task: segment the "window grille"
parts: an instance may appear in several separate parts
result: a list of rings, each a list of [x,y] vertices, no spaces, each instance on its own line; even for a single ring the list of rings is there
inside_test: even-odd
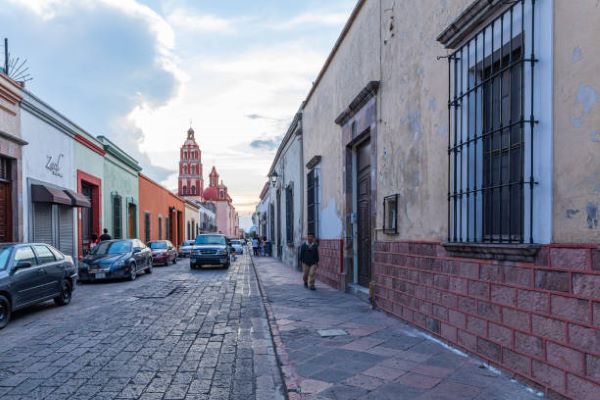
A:
[[[11,179],[11,171],[10,167],[11,163],[11,160],[5,157],[0,157],[0,180],[5,181],[10,181]]]
[[[318,174],[316,169],[312,169],[307,175],[307,233],[312,235],[318,236],[318,210],[319,206],[318,202],[319,196],[319,179]]]
[[[167,217],[165,219],[165,226],[166,240],[171,240],[171,230],[170,219],[171,218]]]
[[[293,185],[291,184],[286,187],[286,240],[288,245],[293,245],[294,241],[294,213],[293,206],[294,208],[293,193]]]
[[[158,239],[161,240],[162,240],[163,236],[162,231],[162,217],[159,216],[158,219]]]
[[[118,194],[113,196],[113,225],[114,239],[122,239],[122,197]]]
[[[146,243],[150,241],[151,239],[151,214],[147,212],[144,215],[144,223],[145,241]]]
[[[536,0],[518,0],[512,2],[506,11],[482,29],[448,58],[449,77],[448,208],[448,241],[453,242],[498,243],[533,243],[533,198],[536,182],[533,172],[536,120],[534,116],[534,75],[536,62],[534,45]]]

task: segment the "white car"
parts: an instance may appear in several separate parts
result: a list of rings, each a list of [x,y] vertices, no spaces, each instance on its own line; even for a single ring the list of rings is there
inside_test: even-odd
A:
[[[244,243],[240,240],[231,240],[231,246],[233,250],[234,250],[236,254],[244,254]]]

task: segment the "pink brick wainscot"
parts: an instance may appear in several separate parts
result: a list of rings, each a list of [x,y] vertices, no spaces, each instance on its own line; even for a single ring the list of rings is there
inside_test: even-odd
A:
[[[343,240],[319,240],[319,266],[317,270],[317,279],[322,282],[336,289],[340,289],[342,272],[343,270],[342,264],[343,256]]]
[[[373,277],[376,283],[375,297],[378,308],[420,327],[438,337],[514,374],[517,378],[541,388],[551,397],[565,397],[580,400],[597,399],[600,392],[600,252],[595,245],[548,245],[540,250],[534,262],[520,262],[485,260],[450,256],[440,243],[424,242],[376,242],[373,266]]]

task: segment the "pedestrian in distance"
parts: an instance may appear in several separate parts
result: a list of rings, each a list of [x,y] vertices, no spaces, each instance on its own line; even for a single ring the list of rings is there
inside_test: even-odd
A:
[[[259,247],[259,242],[257,237],[254,237],[252,240],[252,244],[253,252],[254,256],[258,256],[259,255],[258,251]]]
[[[112,240],[112,238],[110,234],[108,233],[108,229],[104,228],[103,230],[103,234],[100,237],[100,242],[106,241],[108,240]]]
[[[265,251],[265,247],[266,237],[263,239],[264,238],[260,238],[259,243],[259,250],[260,256],[264,256],[266,255]]]
[[[314,234],[310,233],[307,236],[307,240],[303,243],[300,249],[300,260],[302,264],[304,286],[312,290],[316,290],[315,285],[315,277],[318,266],[319,260],[318,245],[315,240]]]

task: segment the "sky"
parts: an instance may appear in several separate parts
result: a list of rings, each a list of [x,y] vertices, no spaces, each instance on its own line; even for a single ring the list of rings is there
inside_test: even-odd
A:
[[[216,166],[234,201],[243,229],[251,225],[251,216],[277,147],[294,115],[303,101],[357,0],[0,0],[0,37],[8,37],[11,54],[26,60],[33,80],[26,83],[28,89],[90,133],[107,136],[138,160],[146,174],[171,189],[177,188],[177,167],[179,151],[191,122],[201,149],[205,180],[212,166]]]

